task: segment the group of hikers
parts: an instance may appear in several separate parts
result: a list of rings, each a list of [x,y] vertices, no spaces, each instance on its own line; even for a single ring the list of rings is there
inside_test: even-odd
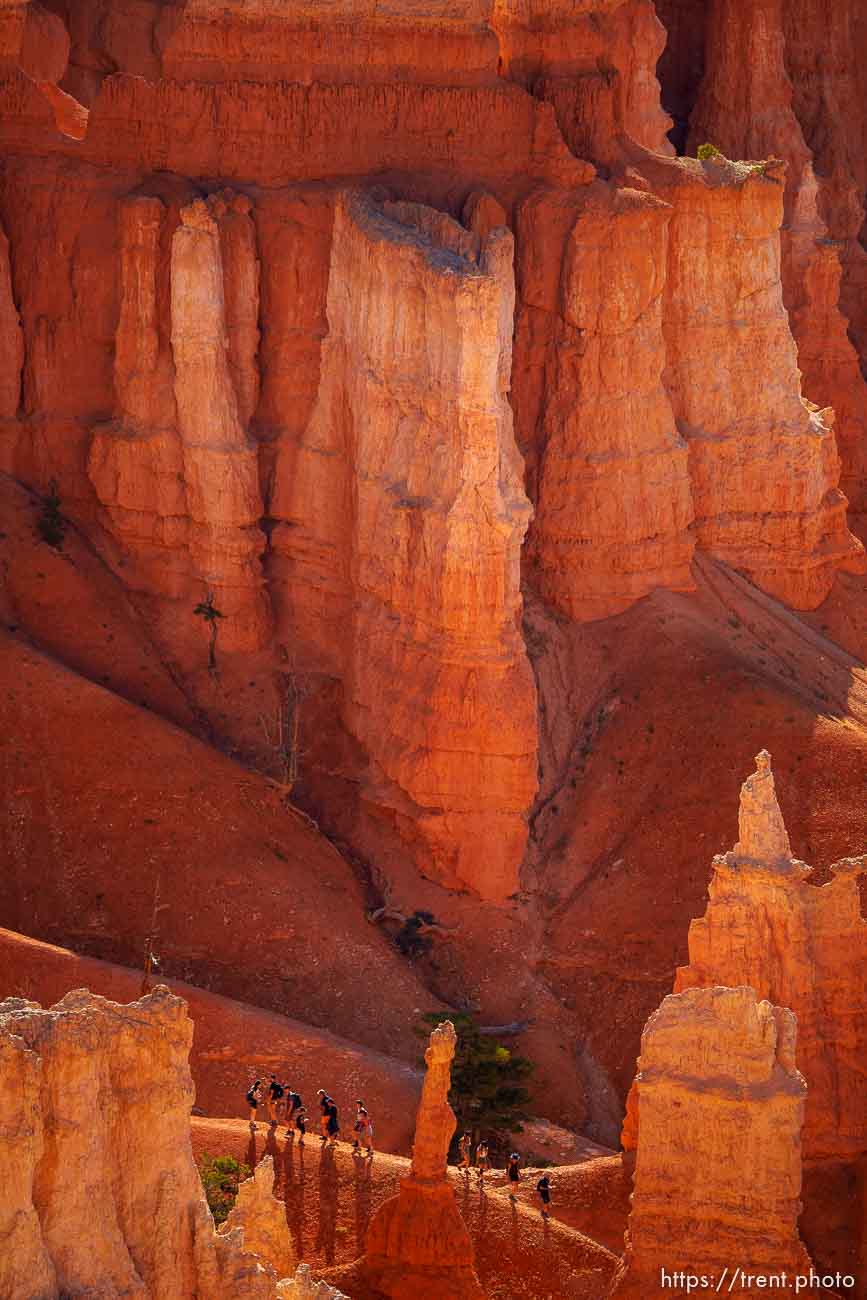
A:
[[[263,1093],[263,1079],[256,1079],[246,1093],[250,1114],[250,1129],[257,1132],[257,1114],[260,1103],[265,1102],[270,1127],[276,1129],[283,1118],[287,1137],[293,1140],[297,1131],[300,1146],[304,1145],[308,1115],[301,1096],[288,1085],[279,1082],[272,1073]],[[317,1094],[320,1113],[321,1145],[337,1143],[340,1133],[339,1110],[334,1099],[321,1087]],[[362,1100],[356,1099],[356,1111],[353,1127],[353,1150],[359,1153],[364,1149],[368,1157],[373,1157],[373,1122]],[[471,1134],[467,1131],[462,1134],[458,1144],[459,1168],[468,1178],[472,1163]],[[482,1139],[477,1145],[475,1153],[476,1174],[480,1184],[484,1183],[485,1173],[491,1169],[488,1143]],[[520,1181],[520,1155],[512,1151],[507,1165],[506,1176],[510,1187],[509,1200],[516,1203],[514,1189]],[[540,1200],[542,1217],[548,1219],[552,1185],[547,1174],[543,1173],[536,1186],[536,1193]]]
[[[459,1168],[468,1179],[472,1165],[471,1134],[467,1131],[462,1134],[458,1144]],[[549,1218],[552,1184],[548,1175],[543,1172],[536,1185],[536,1194],[539,1199],[543,1219]],[[511,1202],[516,1203],[515,1188],[521,1180],[520,1171],[520,1154],[513,1151],[509,1157],[506,1174],[510,1189],[509,1198]],[[483,1139],[477,1145],[475,1155],[475,1166],[479,1183],[483,1184],[486,1172],[490,1170],[490,1154],[487,1142]]]
[[[285,1121],[287,1137],[293,1140],[297,1132],[300,1147],[304,1145],[307,1128],[308,1112],[300,1095],[287,1084],[278,1082],[275,1074],[271,1074],[263,1095],[263,1081],[257,1078],[245,1094],[249,1108],[251,1131],[257,1131],[257,1114],[260,1103],[265,1102],[270,1128],[276,1129],[281,1120]],[[337,1143],[340,1133],[338,1108],[334,1099],[321,1087],[317,1093],[320,1115],[321,1145]],[[355,1119],[353,1125],[353,1150],[360,1152],[364,1149],[369,1157],[373,1157],[373,1124],[369,1113],[361,1099],[357,1099]]]

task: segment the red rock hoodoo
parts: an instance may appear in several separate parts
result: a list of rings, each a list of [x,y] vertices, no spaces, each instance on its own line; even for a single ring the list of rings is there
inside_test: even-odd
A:
[[[859,850],[867,841],[867,6],[859,0],[57,0],[0,0],[0,911],[8,995],[36,995],[35,963],[54,997],[80,961],[112,963],[99,988],[116,995],[154,945],[166,976],[201,992],[200,1067],[215,1105],[231,1105],[276,1013],[271,1063],[295,1037],[303,1080],[322,1068],[355,1072],[393,1149],[409,1144],[418,1016],[466,1009],[534,1062],[532,1115],[610,1148],[616,1144],[643,1023],[670,988],[729,1044],[761,1142],[777,1118],[795,1143],[803,1103],[804,1233],[813,1259],[853,1259],[867,1181],[865,890]],[[477,1294],[471,1254],[443,1168],[449,1127],[444,1060],[431,1066],[433,1145],[421,1115],[414,1173],[371,1231],[363,1291]],[[731,1189],[723,1174],[694,1205],[659,1145],[637,1185],[629,1277],[643,1277],[663,1232],[643,1195],[683,1194],[710,1257]],[[593,1287],[594,1253],[538,1214],[508,1259],[565,1295]],[[794,1251],[794,1169],[775,1155],[754,1204],[779,1259]],[[745,787],[738,847],[716,859],[707,903],[702,863],[728,843],[740,773],[764,744],[777,755],[782,813],[764,765]],[[21,1217],[35,1278],[59,1269],[33,1197]],[[479,1213],[472,1227],[479,1276],[495,1290],[504,1271]],[[723,1088],[717,1111],[690,1093],[693,1148],[717,1160],[701,1133],[734,1103]],[[119,1279],[140,1247],[123,1225],[103,1259]],[[794,1012],[803,1102],[777,1027]],[[755,990],[753,1003],[700,997],[718,987]],[[13,958],[27,940],[64,948],[52,957]],[[672,1080],[703,1064],[685,1055],[658,1068]],[[624,1141],[638,1141],[637,1091],[632,1094]],[[178,1183],[185,1233],[200,1211]],[[606,1239],[623,1195],[606,1198]],[[209,1287],[224,1264],[209,1244]]]
[[[379,1209],[368,1230],[362,1274],[376,1293],[399,1300],[417,1297],[421,1300],[482,1300],[483,1293],[474,1272],[471,1242],[446,1176],[447,1152],[457,1122],[448,1101],[456,1036],[453,1025],[447,1020],[432,1032],[425,1056],[427,1070],[417,1117],[411,1175],[401,1181],[399,1193]]]
[[[867,858],[845,859],[831,866],[828,882],[817,886],[810,881],[811,868],[794,859],[776,796],[769,755],[763,751],[756,757],[757,770],[742,786],[738,841],[732,852],[715,858],[706,914],[692,922],[689,932],[689,965],[678,969],[675,990],[718,985],[749,984],[760,997],[791,1008],[798,1021],[797,1063],[808,1084],[803,1140],[804,1158],[850,1160],[867,1155],[867,1108],[865,1104],[867,1037],[867,981],[863,958],[867,923],[860,914],[859,876],[867,870]]]
[[[801,1182],[801,1133],[806,1085],[795,1065],[796,1022],[792,1012],[757,999],[749,987],[692,989],[666,998],[645,1026],[635,1085],[641,1118],[624,1262],[609,1294],[643,1300],[668,1295],[685,1296],[699,1287],[713,1293],[722,1277],[726,1294],[750,1295],[753,1286],[736,1271],[746,1259],[753,1275],[807,1275],[811,1264],[797,1231]],[[677,1280],[683,1273],[706,1280],[688,1285]]]

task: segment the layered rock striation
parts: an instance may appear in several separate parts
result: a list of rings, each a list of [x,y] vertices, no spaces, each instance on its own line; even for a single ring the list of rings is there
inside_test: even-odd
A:
[[[520,307],[516,327],[516,411],[538,503],[527,552],[532,573],[545,600],[578,621],[604,617],[623,609],[658,586],[690,589],[694,513],[687,452],[662,378],[666,362],[663,308],[671,209],[652,195],[599,183],[576,195],[541,193],[524,201],[518,212]]]
[[[168,284],[161,268],[171,217],[158,196],[132,196],[118,206],[121,299],[113,367],[118,418],[94,429],[87,472],[105,511],[105,523],[134,554],[137,566],[130,578],[147,593],[170,599],[208,594],[223,616],[221,643],[227,650],[254,651],[271,637],[270,609],[261,569],[265,538],[259,527],[263,512],[256,446],[247,429],[259,397],[258,348],[259,267],[249,199],[229,192],[181,206],[171,224]]]
[[[798,1020],[797,1064],[808,1085],[802,1149],[806,1160],[855,1160],[867,1153],[867,1108],[863,1105],[867,1078],[867,982],[863,963],[867,928],[860,909],[859,877],[867,868],[867,858],[845,859],[831,867],[831,879],[818,887],[810,881],[811,869],[794,858],[776,797],[769,756],[764,751],[756,757],[757,770],[742,786],[738,841],[732,852],[715,858],[706,914],[690,923],[689,965],[678,969],[675,990],[749,983],[759,997],[789,1006]]]
[[[402,1300],[482,1300],[482,1291],[474,1270],[472,1244],[447,1178],[447,1155],[456,1122],[448,1101],[456,1037],[453,1025],[446,1020],[432,1032],[425,1056],[427,1070],[417,1117],[411,1174],[401,1181],[399,1193],[380,1207],[370,1223],[361,1270],[364,1280],[377,1294]]]
[[[343,680],[345,724],[371,757],[364,796],[400,823],[423,873],[452,887],[470,887],[488,899],[514,893],[527,832],[524,814],[535,792],[535,688],[520,633],[520,548],[530,515],[508,401],[514,292],[512,235],[479,199],[471,206],[480,234],[428,206],[348,193],[335,209],[327,301],[328,334],[323,349],[318,399],[299,449],[287,444],[277,457],[272,512],[280,522],[272,537],[291,622],[301,623]]]
[[[784,298],[797,348],[805,395],[821,407],[834,406],[835,428],[842,464],[841,486],[857,516],[863,513],[867,466],[867,387],[840,303],[843,243],[831,235],[827,200],[840,178],[828,175],[821,131],[810,130],[812,113],[804,113],[804,97],[816,71],[792,67],[794,53],[804,50],[804,24],[814,27],[816,4],[783,5],[780,0],[745,5],[735,0],[712,0],[706,19],[705,73],[690,120],[690,151],[708,140],[729,157],[755,159],[781,158],[787,162],[781,241]],[[851,9],[846,3],[835,6],[827,27],[809,56],[821,64],[839,42],[853,39]],[[826,125],[838,136],[839,120]],[[810,134],[816,154],[806,141]]]
[[[251,1300],[275,1300],[276,1275],[271,1267],[242,1250],[239,1231],[217,1236],[192,1156],[188,1121],[193,1092],[187,1059],[193,1031],[184,1003],[161,986],[126,1007],[77,989],[49,1011],[20,998],[0,1002],[0,1093],[4,1100],[8,1175],[0,1215],[0,1232],[6,1245],[0,1255],[0,1292],[10,1300],[57,1300],[64,1295],[133,1296],[148,1300],[223,1300],[228,1295]]]
[[[845,0],[821,37],[819,1],[694,4],[675,0],[472,0],[376,5],[372,0],[159,4],[88,0],[74,6],[7,0],[0,10],[0,216],[10,249],[0,248],[0,467],[37,492],[57,481],[65,511],[131,592],[144,628],[215,733],[261,763],[272,760],[257,704],[302,677],[316,696],[299,799],[392,886],[414,869],[439,884],[501,902],[519,891],[528,817],[537,788],[537,703],[521,635],[521,577],[565,618],[583,622],[617,613],[657,588],[689,589],[695,549],[715,555],[791,606],[813,609],[863,557],[848,531],[842,485],[857,496],[863,468],[863,390],[854,351],[863,330],[863,158],[837,121],[867,122],[850,55],[864,23]],[[677,69],[678,117],[733,154],[785,156],[788,166],[674,159],[655,72],[664,37],[656,9],[700,66]],[[87,133],[74,143],[57,128],[44,87],[88,106]],[[220,700],[203,670],[213,628],[240,686]]]
[[[624,1260],[610,1293],[619,1300],[688,1295],[690,1287],[678,1283],[678,1273],[706,1279],[705,1290],[724,1288],[727,1294],[752,1294],[752,1286],[734,1271],[747,1259],[751,1274],[808,1274],[810,1262],[797,1230],[801,1183],[801,1133],[806,1085],[795,1064],[796,1020],[790,1011],[756,999],[753,989],[713,987],[668,996],[645,1025],[635,1085],[641,1120]]]

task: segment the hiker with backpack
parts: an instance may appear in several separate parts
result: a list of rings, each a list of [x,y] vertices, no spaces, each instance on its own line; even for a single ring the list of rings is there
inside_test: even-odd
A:
[[[298,1112],[303,1109],[302,1097],[287,1084],[286,1087],[286,1132],[287,1136],[294,1136],[294,1131],[293,1126],[297,1118]]]
[[[515,1189],[520,1180],[519,1164],[520,1158],[519,1153],[513,1151],[509,1158],[507,1169],[507,1179],[510,1187],[509,1198],[510,1202],[516,1203]]]
[[[362,1144],[365,1146],[368,1156],[372,1156],[372,1136],[373,1126],[368,1112],[362,1100],[356,1099],[357,1109],[356,1118],[354,1124],[353,1150],[361,1152]]]
[[[541,1202],[541,1212],[543,1220],[549,1218],[550,1195],[551,1185],[548,1174],[544,1173],[537,1183],[536,1190]]]
[[[328,1137],[329,1127],[329,1115],[330,1107],[332,1103],[330,1098],[324,1089],[320,1088],[317,1092],[320,1108],[320,1125],[322,1146],[326,1143]]]
[[[246,1099],[249,1107],[250,1121],[250,1127],[252,1131],[256,1131],[257,1127],[256,1122],[256,1114],[259,1103],[261,1099],[261,1079],[256,1079],[246,1093]]]
[[[280,1103],[284,1095],[284,1087],[277,1081],[276,1076],[272,1073],[270,1077],[270,1082],[268,1086],[266,1102],[270,1124],[271,1127],[276,1127],[278,1121],[277,1114]]]

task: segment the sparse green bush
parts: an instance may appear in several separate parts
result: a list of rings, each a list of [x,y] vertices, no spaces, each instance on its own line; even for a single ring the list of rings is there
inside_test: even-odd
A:
[[[217,1226],[225,1221],[235,1203],[239,1183],[248,1177],[250,1173],[249,1167],[230,1156],[213,1157],[204,1152],[199,1163],[199,1171],[208,1204]]]
[[[704,143],[698,147],[696,156],[698,160],[705,161],[716,158],[722,158],[725,156],[712,143]]]

